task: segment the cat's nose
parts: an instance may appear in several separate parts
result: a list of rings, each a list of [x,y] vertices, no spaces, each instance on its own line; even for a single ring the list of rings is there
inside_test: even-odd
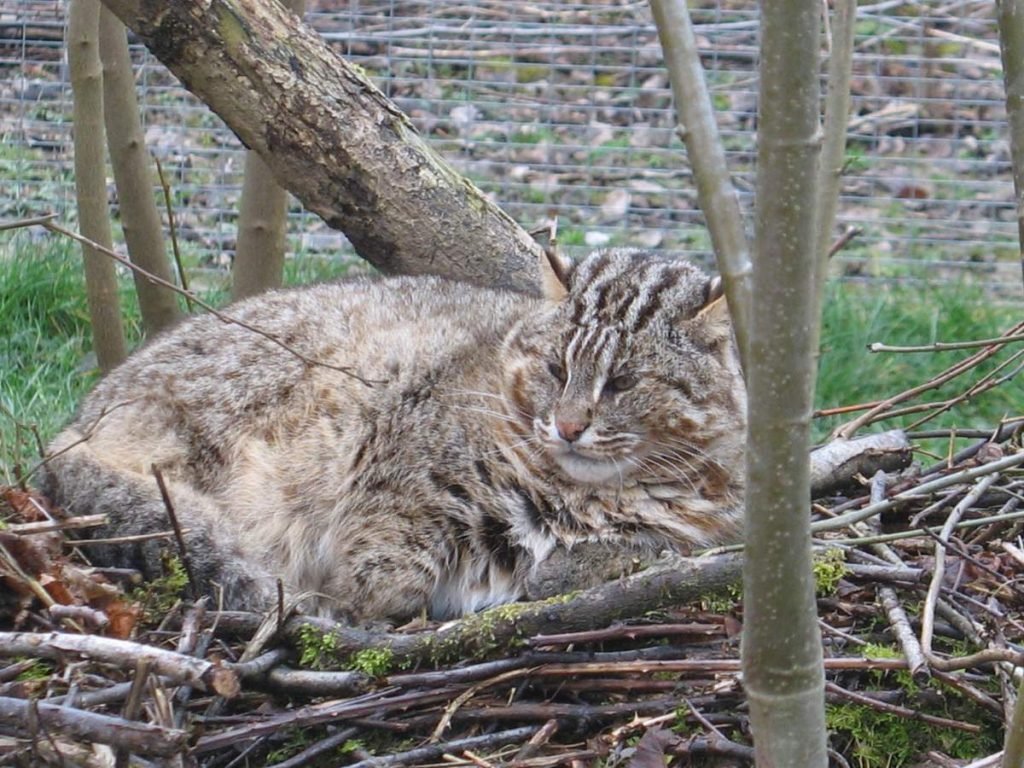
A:
[[[566,441],[571,443],[579,439],[582,434],[587,428],[589,424],[583,421],[570,419],[556,419],[555,424],[556,429],[560,437]]]

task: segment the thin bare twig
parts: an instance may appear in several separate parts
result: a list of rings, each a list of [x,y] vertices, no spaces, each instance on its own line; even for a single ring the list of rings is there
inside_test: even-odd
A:
[[[187,742],[187,733],[149,724],[130,722],[121,718],[58,706],[44,702],[0,697],[0,722],[5,724],[0,727],[5,732],[26,734],[31,733],[30,721],[37,717],[39,725],[47,729],[69,734],[92,743],[105,744],[126,749],[139,754],[162,756],[170,756],[181,753]]]
[[[184,292],[184,296],[190,313],[194,311],[194,304],[190,294],[187,276],[183,264],[178,241],[176,224],[171,197],[170,186],[164,174],[161,162],[158,157],[153,155],[163,195],[165,207],[168,218],[168,229],[171,241],[172,251],[177,269],[179,281]]]
[[[1013,334],[993,338],[956,342],[936,342],[924,345],[900,346],[889,345],[879,342],[875,342],[868,345],[868,351],[875,353],[912,353],[944,351],[985,347],[997,344],[1003,344],[1024,341],[1024,334]]]
[[[1001,351],[1006,342],[1007,337],[1014,337],[1024,332],[1024,321],[1011,327],[999,337],[999,341],[956,363],[924,383],[908,389],[894,396],[879,402],[855,419],[837,428],[832,434],[837,437],[849,437],[859,429],[890,409],[895,405],[910,399],[926,391],[932,390],[970,370]]]
[[[14,222],[0,223],[0,231],[22,227],[39,226],[93,248],[158,285],[191,299],[191,301],[224,323],[239,326],[267,340],[308,365],[322,367],[342,373],[369,387],[387,382],[365,378],[349,367],[335,365],[308,357],[282,341],[272,334],[220,311],[194,294],[179,287],[148,272],[121,255],[79,234],[54,223],[52,214],[19,220]]]
[[[164,507],[173,530],[183,567],[187,575],[189,591],[189,595],[193,600],[197,599],[200,593],[199,586],[195,577],[182,529],[180,524],[172,501],[161,471],[155,464],[151,464],[151,471],[155,478]]]
[[[921,645],[926,657],[930,659],[932,652],[932,639],[934,628],[935,605],[943,582],[946,550],[942,543],[947,542],[960,518],[1000,476],[997,472],[981,478],[956,506],[951,512],[939,534],[941,541],[935,548],[935,561],[933,578],[930,585],[922,612]]]

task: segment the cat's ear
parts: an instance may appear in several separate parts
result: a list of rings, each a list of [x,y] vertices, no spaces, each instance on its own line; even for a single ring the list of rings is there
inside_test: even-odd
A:
[[[541,280],[541,291],[544,298],[554,302],[561,302],[568,294],[568,278],[572,263],[548,249],[544,249],[540,258],[539,268]]]
[[[705,304],[698,312],[695,318],[706,341],[713,344],[730,340],[732,336],[731,318],[724,293],[724,285],[721,277],[716,276],[710,279],[705,289]]]

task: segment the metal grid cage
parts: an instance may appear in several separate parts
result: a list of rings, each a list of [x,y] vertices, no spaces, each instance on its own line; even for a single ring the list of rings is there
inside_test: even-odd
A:
[[[312,3],[306,18],[338,52],[365,69],[438,151],[528,228],[558,216],[560,241],[570,252],[612,243],[707,255],[709,248],[685,151],[679,139],[660,47],[647,3],[610,0],[583,3],[432,0],[321,0]],[[908,2],[885,0],[859,6],[847,164],[840,203],[840,227],[858,226],[863,232],[835,257],[834,274],[846,280],[920,283],[924,287],[942,281],[973,281],[997,298],[1017,300],[1021,294],[1019,254],[994,6],[989,2]],[[0,217],[9,218],[53,210],[72,216],[70,93],[63,56],[64,3],[58,0],[0,0]],[[148,145],[171,180],[177,222],[186,247],[200,262],[223,266],[233,254],[242,154],[234,135],[139,46],[133,47]],[[755,3],[719,0],[692,4],[692,13],[730,167],[745,211],[751,213],[755,145],[757,12]],[[350,255],[345,239],[295,204],[290,229],[292,251]]]

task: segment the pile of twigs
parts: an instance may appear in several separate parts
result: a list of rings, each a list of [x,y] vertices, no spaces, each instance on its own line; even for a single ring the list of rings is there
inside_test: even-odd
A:
[[[64,519],[28,488],[4,488],[0,497],[0,579],[0,686],[0,764],[62,765],[491,765],[688,764],[691,758],[742,764],[753,759],[737,655],[744,612],[738,600],[741,554],[723,551],[697,558],[665,558],[634,574],[566,598],[502,608],[442,626],[421,624],[388,631],[354,628],[289,614],[284,605],[267,616],[218,611],[177,597],[182,581],[141,585],[135,573],[89,568],[88,543],[72,539],[74,529],[99,524],[96,518]],[[910,466],[908,445],[855,452],[856,475],[820,481],[813,526],[821,551],[817,575],[835,764],[904,764],[913,757],[930,765],[964,765],[953,758],[993,756],[1015,698],[1014,667],[1022,664],[1021,584],[1024,481],[1023,421],[1018,418],[930,466]],[[890,762],[870,762],[881,748]]]

